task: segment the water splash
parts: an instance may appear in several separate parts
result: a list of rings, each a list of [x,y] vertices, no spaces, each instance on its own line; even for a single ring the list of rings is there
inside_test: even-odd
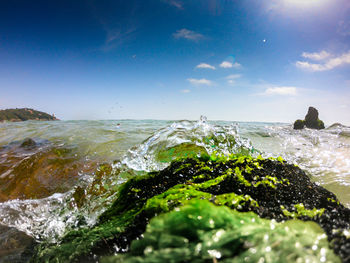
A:
[[[268,126],[263,128],[265,135],[268,134],[267,138],[260,135],[255,134],[252,139],[250,134],[249,136],[255,145],[259,145],[259,149],[263,151],[263,156],[267,157],[271,156],[275,157],[279,155],[289,162],[296,164],[306,171],[314,181],[335,193],[338,197],[345,205],[350,206],[350,194],[348,190],[350,183],[350,142],[348,134],[350,130],[347,126],[338,125],[322,130],[302,129],[304,130],[295,130],[289,125],[281,125],[277,126]]]
[[[204,153],[210,154],[214,152],[221,154],[232,154],[236,153],[251,154],[254,152],[254,148],[248,139],[240,137],[238,129],[238,124],[234,124],[222,126],[209,124],[205,116],[201,116],[200,121],[183,121],[175,122],[169,126],[161,129],[138,146],[131,148],[122,160],[122,163],[135,170],[141,170],[145,171],[160,170],[168,166],[171,161],[176,158],[197,155]]]

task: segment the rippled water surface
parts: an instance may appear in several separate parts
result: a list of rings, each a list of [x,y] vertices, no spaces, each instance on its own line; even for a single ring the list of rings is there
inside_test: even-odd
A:
[[[103,212],[114,199],[120,184],[132,176],[137,176],[148,171],[163,169],[174,158],[200,154],[204,152],[235,153],[269,156],[281,156],[289,162],[297,164],[307,172],[314,181],[335,193],[346,206],[350,207],[350,128],[340,125],[335,125],[320,131],[307,129],[299,131],[293,130],[291,124],[273,123],[255,123],[207,121],[204,117],[197,121],[120,120],[112,121],[69,121],[4,123],[0,124],[0,223],[20,229],[39,240],[48,239],[54,240],[71,227],[93,224],[99,214]]]

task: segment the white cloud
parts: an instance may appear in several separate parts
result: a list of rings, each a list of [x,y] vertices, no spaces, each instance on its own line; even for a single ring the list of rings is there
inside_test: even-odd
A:
[[[240,68],[241,66],[241,64],[237,63],[238,62],[232,63],[228,61],[223,61],[219,66],[223,68]]]
[[[190,79],[187,79],[190,83],[197,86],[202,85],[210,86],[214,83],[213,82],[204,78],[200,79],[188,78]]]
[[[263,94],[260,95],[285,95],[283,96],[289,95],[293,96],[297,95],[297,88],[295,87],[285,87],[281,86],[283,87],[273,87],[267,88]]]
[[[314,60],[323,60],[329,57],[331,54],[323,50],[324,51],[322,51],[318,53],[317,52],[315,53],[310,53],[304,52],[302,53],[302,57]]]
[[[195,32],[187,29],[179,29],[181,30],[177,30],[173,35],[173,37],[179,39],[179,38],[183,38],[188,40],[197,41],[205,37],[202,34],[198,33]]]
[[[186,93],[190,93],[190,90],[188,89],[184,89],[179,92]]]
[[[233,85],[237,82],[235,81],[241,77],[241,75],[239,74],[232,74],[226,77],[227,81],[228,84]]]
[[[242,76],[239,74],[232,74],[228,76],[227,75],[226,79],[232,80],[240,78]]]
[[[216,68],[213,66],[209,64],[205,63],[200,63],[200,64],[196,66],[196,68],[209,69],[215,70]]]
[[[225,61],[223,61],[220,65],[220,67],[225,68],[232,68],[232,66],[233,66],[231,62]]]
[[[348,64],[350,64],[350,51],[339,56],[330,58],[323,63],[312,63],[305,61],[298,61],[295,63],[296,67],[314,72],[321,71],[327,71]]]

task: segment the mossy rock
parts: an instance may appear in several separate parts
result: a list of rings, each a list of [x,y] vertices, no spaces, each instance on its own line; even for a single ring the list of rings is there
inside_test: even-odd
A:
[[[209,156],[205,155],[200,158],[189,158],[172,162],[170,166],[160,172],[152,172],[144,176],[134,177],[120,187],[117,199],[107,211],[102,214],[94,227],[70,231],[56,244],[43,243],[37,248],[35,256],[31,262],[77,262],[81,260],[85,262],[94,261],[101,256],[128,251],[132,241],[141,237],[144,232],[149,221],[156,215],[168,213],[192,200],[207,200],[218,206],[225,206],[231,209],[242,212],[253,212],[262,218],[279,221],[300,219],[306,221],[314,221],[326,232],[334,250],[343,260],[350,256],[350,244],[345,233],[349,230],[350,210],[341,205],[334,194],[310,181],[307,175],[299,167],[288,164],[281,158],[274,159],[254,158],[247,156]]]
[[[323,121],[322,121],[318,118],[319,114],[316,108],[312,107],[309,107],[308,112],[306,115],[304,120],[301,120],[299,119],[294,122],[293,128],[299,130],[297,129],[302,129],[305,127],[312,129],[324,129],[325,127]]]
[[[303,129],[305,126],[305,122],[306,121],[302,120],[299,119],[295,121],[293,127],[295,129],[300,130],[298,129]]]
[[[273,220],[262,219],[252,212],[245,213],[231,210],[226,207],[218,207],[205,200],[193,200],[186,205],[169,213],[153,218],[147,228],[142,239],[132,241],[129,253],[123,254],[102,259],[102,263],[145,263],[170,262],[174,263],[189,262],[249,262],[253,263],[260,262],[330,262],[335,263],[341,261],[329,247],[326,234],[316,223],[308,221],[292,220],[280,223]]]

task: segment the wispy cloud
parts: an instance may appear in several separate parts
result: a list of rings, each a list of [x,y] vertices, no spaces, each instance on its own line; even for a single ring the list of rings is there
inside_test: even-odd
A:
[[[188,78],[190,79],[187,79],[191,84],[197,86],[204,85],[209,86],[213,85],[213,82],[210,80],[204,78],[200,79]]]
[[[217,69],[213,66],[209,64],[205,63],[201,63],[197,65],[196,68],[206,69],[210,69],[214,70]]]
[[[241,77],[241,74],[232,74],[228,76],[225,78],[230,80],[231,79],[232,80],[237,79]]]
[[[302,53],[302,57],[310,59],[320,61],[318,60],[323,60],[329,57],[331,54],[323,50],[323,51],[316,53],[318,52],[313,53],[309,53],[305,52]]]
[[[170,5],[182,10],[183,8],[184,10],[183,6],[183,3],[181,1],[173,0],[164,0],[162,1]]]
[[[173,35],[174,38],[178,39],[182,38],[193,41],[197,41],[205,37],[201,34],[184,28],[184,29],[177,30]]]
[[[228,61],[223,61],[219,66],[222,68],[240,68],[241,66],[241,64],[237,63],[238,62],[232,63]]]
[[[183,93],[190,93],[190,90],[188,89],[184,89],[179,92]]]
[[[295,87],[281,86],[283,87],[270,87],[266,89],[264,93],[258,94],[261,95],[276,95],[289,96],[293,96],[297,95],[297,88]]]
[[[321,63],[311,63],[307,61],[297,61],[295,64],[298,68],[314,72],[327,71],[348,64],[350,64],[350,51],[348,51],[348,52],[338,56],[333,56],[329,55],[328,57],[331,56],[331,57],[325,60],[325,62]]]
[[[241,78],[241,75],[239,74],[232,74],[226,77],[227,81],[228,84],[233,85],[234,85],[237,79]]]

